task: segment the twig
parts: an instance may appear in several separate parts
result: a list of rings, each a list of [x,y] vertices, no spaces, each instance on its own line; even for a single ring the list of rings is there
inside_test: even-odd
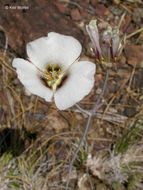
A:
[[[109,69],[107,69],[106,74],[106,75],[103,87],[101,92],[98,98],[96,103],[95,104],[95,105],[89,115],[87,112],[88,116],[88,119],[86,124],[85,129],[83,133],[82,137],[76,150],[71,161],[69,166],[69,170],[67,178],[66,186],[65,190],[68,190],[70,179],[70,177],[72,169],[73,164],[76,158],[79,151],[84,140],[88,130],[92,116],[95,115],[96,110],[97,112],[98,106],[98,105],[104,93],[106,87],[109,74]],[[79,107],[81,111],[82,108]],[[84,112],[85,114],[85,109]]]
[[[91,115],[91,112],[86,110],[82,108],[77,104],[74,105],[82,112],[88,115]]]
[[[137,34],[141,32],[143,32],[143,27],[139,29],[132,33],[128,35],[127,36],[126,38],[128,39]]]
[[[103,111],[100,112],[99,110],[98,112],[96,112],[93,116],[98,119],[101,119],[106,121],[110,121],[110,122],[115,124],[118,125],[125,123],[128,119],[128,117],[118,114],[108,111],[106,111],[106,113]],[[72,112],[79,113],[83,113],[79,110],[72,110]],[[103,116],[104,113],[104,118]]]
[[[124,18],[126,15],[126,10],[121,17],[121,18],[118,25],[118,29],[120,29],[122,23]]]

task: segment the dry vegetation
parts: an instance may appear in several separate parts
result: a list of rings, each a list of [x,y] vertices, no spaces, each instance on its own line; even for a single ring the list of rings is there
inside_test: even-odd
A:
[[[17,78],[15,71],[11,65],[12,59],[17,56],[6,44],[5,49],[2,45],[0,55],[0,148],[0,189],[3,190],[56,190],[65,189],[66,177],[67,177],[69,164],[74,152],[77,147],[83,132],[87,118],[86,114],[81,113],[78,109],[74,107],[65,111],[60,111],[51,103],[46,102],[42,99],[30,94],[22,85]],[[114,189],[143,190],[143,94],[143,68],[139,66],[127,64],[128,58],[123,54],[120,59],[120,66],[118,72],[111,70],[107,87],[103,98],[102,105],[95,116],[92,119],[88,133],[75,162],[70,178],[70,185],[69,190],[109,190]],[[104,80],[105,74],[98,65],[97,74],[95,77],[95,86],[90,95],[80,102],[80,105],[87,110],[93,106],[101,90]],[[142,31],[134,30],[138,34],[129,36],[126,43],[142,44]],[[5,39],[5,33],[3,28],[1,28],[1,36]],[[91,54],[85,57],[94,61],[94,59]],[[123,2],[122,6],[127,6]]]

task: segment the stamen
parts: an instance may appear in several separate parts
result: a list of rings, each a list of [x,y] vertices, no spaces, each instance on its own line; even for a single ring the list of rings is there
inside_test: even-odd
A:
[[[42,80],[44,80],[48,87],[51,88],[52,88],[53,91],[55,91],[57,87],[61,84],[63,76],[61,67],[58,65],[48,65],[48,66],[43,73],[43,70],[42,72],[40,71],[42,78]]]

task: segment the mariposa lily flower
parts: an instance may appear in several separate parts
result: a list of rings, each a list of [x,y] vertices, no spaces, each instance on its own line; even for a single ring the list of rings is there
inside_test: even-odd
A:
[[[99,33],[97,25],[97,20],[91,20],[89,24],[86,27],[86,29],[90,38],[92,42],[95,53],[95,55],[97,62],[110,64],[115,62],[116,61],[118,56],[119,56],[120,44],[119,30],[118,27],[113,28],[108,24],[104,31],[104,32],[101,33],[99,37]]]
[[[94,84],[94,76],[96,68],[95,64],[91,62],[87,61],[78,61],[81,53],[82,48],[80,43],[74,37],[58,34],[59,33],[49,32],[47,37],[42,37],[31,42],[27,44],[27,49],[28,61],[20,58],[15,58],[12,63],[14,68],[15,66],[18,77],[21,82],[31,93],[41,97],[45,99],[46,101],[51,102],[54,98],[56,106],[61,110],[64,110],[72,106],[79,101],[90,92]]]

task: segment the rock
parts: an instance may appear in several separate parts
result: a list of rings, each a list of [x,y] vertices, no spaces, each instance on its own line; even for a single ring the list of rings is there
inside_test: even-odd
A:
[[[46,36],[48,32],[54,31],[62,34],[71,35],[73,36],[82,42],[83,41],[83,37],[82,33],[73,22],[64,15],[61,13],[52,0],[45,1],[45,0],[22,1],[18,2],[15,3],[10,0],[6,0],[2,2],[1,2],[0,6],[1,14],[0,19],[0,23],[6,31],[9,39],[9,44],[12,49],[17,53],[24,56],[26,43],[28,42],[36,39],[43,36]]]
[[[105,4],[97,4],[96,8],[95,6],[95,11],[96,15],[100,15],[101,16],[102,14],[102,17],[105,13],[107,9],[104,5]]]
[[[119,15],[123,14],[123,10],[118,7],[111,7],[110,11],[111,11],[114,16],[121,16]]]
[[[102,0],[103,1],[95,0],[91,0],[91,4],[93,7],[96,15],[100,15],[101,16],[102,14],[102,17],[105,13],[107,9],[106,8],[104,5],[106,3]]]
[[[96,6],[98,4],[98,0],[91,0],[91,4],[92,6]]]
[[[128,14],[127,14],[125,19],[123,19],[123,25],[120,27],[123,28],[122,31],[125,31],[126,34],[130,34],[134,32],[135,30],[134,25],[132,21],[132,17]]]
[[[70,14],[71,14],[72,21],[73,20],[78,21],[82,19],[80,18],[82,18],[80,13],[78,9],[72,9]]]
[[[124,115],[128,117],[132,117],[137,113],[136,108],[132,107],[124,107]]]
[[[125,51],[127,58],[127,60],[128,64],[134,67],[134,66],[139,67],[143,67],[143,46],[139,46],[131,44],[132,45],[128,45],[125,47]]]
[[[133,15],[132,17],[134,22],[140,24],[142,22],[143,16],[143,8],[134,8]]]
[[[64,14],[67,12],[67,5],[69,4],[65,3],[67,4],[63,3],[65,4],[61,3],[55,2],[55,4],[59,11]]]
[[[67,122],[62,118],[59,116],[57,112],[53,113],[52,112],[47,115],[48,123],[47,127],[48,129],[50,127],[52,130],[53,128],[56,133],[60,133],[63,129],[67,128],[68,126]]]
[[[131,86],[134,90],[135,88],[139,90],[140,89],[142,93],[143,91],[143,87],[142,89],[143,85],[143,69],[141,69],[137,71],[139,72],[137,73],[133,76],[133,81],[131,85]]]

